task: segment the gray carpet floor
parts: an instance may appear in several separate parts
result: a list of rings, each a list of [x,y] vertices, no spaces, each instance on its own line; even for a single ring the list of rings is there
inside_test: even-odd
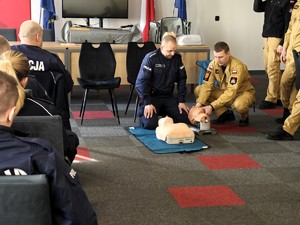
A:
[[[80,139],[80,147],[84,151],[77,158],[73,165],[80,177],[82,185],[86,192],[98,216],[99,224],[108,225],[209,225],[293,225],[300,224],[300,136],[298,131],[293,141],[270,141],[265,138],[265,134],[276,130],[278,126],[274,121],[275,117],[280,117],[280,106],[275,110],[250,110],[250,128],[241,129],[237,125],[238,119],[230,125],[216,126],[217,134],[202,135],[198,138],[211,147],[201,151],[189,153],[155,154],[138,141],[124,128],[138,125],[138,120],[133,123],[134,105],[134,96],[126,117],[124,113],[129,92],[129,86],[122,86],[116,91],[121,122],[120,126],[115,118],[85,119],[82,126],[76,117],[72,117],[71,122],[73,129],[78,135]],[[86,111],[110,111],[111,107],[107,92],[101,91],[90,94],[87,105]],[[253,74],[253,81],[256,91],[257,105],[264,99],[266,90],[267,81],[264,74]],[[71,112],[79,111],[82,93],[80,88],[76,86],[71,98]],[[192,106],[195,100],[190,87],[187,97],[187,105]]]

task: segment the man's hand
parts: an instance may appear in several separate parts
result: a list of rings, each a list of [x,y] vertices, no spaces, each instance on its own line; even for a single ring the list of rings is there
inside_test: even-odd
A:
[[[185,103],[179,103],[178,106],[180,114],[182,113],[182,110],[184,110],[188,115],[189,109],[188,105],[187,107]]]
[[[147,118],[147,119],[152,117],[154,113],[158,113],[156,111],[156,109],[151,103],[150,105],[146,105],[144,109],[144,117]]]
[[[213,110],[212,106],[211,105],[207,105],[209,106],[205,106],[201,108],[205,111],[206,114],[211,115],[211,114]]]
[[[195,103],[197,104],[193,107],[201,107],[203,105],[200,103]]]
[[[283,46],[282,52],[280,56],[280,59],[282,63],[286,63],[286,50]]]
[[[281,55],[281,54],[283,50],[283,46],[282,45],[278,45],[277,48],[276,53],[277,51],[277,54]]]

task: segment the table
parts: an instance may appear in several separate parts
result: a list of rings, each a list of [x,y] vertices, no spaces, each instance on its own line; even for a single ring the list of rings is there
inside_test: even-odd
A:
[[[185,66],[187,74],[187,84],[198,84],[198,81],[200,69],[196,64],[196,61],[201,60],[205,60],[210,58],[210,50],[208,46],[204,45],[198,45],[196,46],[178,46],[178,51],[182,56],[183,62]],[[81,44],[64,43],[54,42],[43,42],[43,48],[49,51],[54,52],[59,56],[66,66],[66,67],[70,72],[75,85],[78,85],[77,78],[79,75],[78,61],[80,52]],[[128,85],[127,79],[126,68],[126,60],[127,44],[111,44],[112,48],[114,52],[116,60],[116,67],[115,76],[121,77],[121,85]],[[10,45],[19,44],[18,42],[11,42]],[[95,43],[94,46],[98,46]],[[156,45],[159,47],[159,44]]]

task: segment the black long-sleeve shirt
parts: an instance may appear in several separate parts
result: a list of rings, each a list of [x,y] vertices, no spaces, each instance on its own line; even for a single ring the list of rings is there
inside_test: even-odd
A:
[[[263,37],[273,37],[280,38],[282,39],[279,45],[283,45],[284,37],[284,35],[287,30],[291,15],[291,12],[296,1],[297,0],[268,0],[264,1],[260,0],[254,0],[253,9],[256,12],[264,12],[264,22],[262,34]]]

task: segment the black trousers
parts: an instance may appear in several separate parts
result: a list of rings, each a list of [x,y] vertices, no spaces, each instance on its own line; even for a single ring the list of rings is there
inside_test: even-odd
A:
[[[183,109],[181,115],[178,108],[179,101],[173,96],[154,96],[156,97],[151,97],[151,104],[155,106],[157,113],[156,113],[150,118],[145,118],[144,115],[144,109],[145,107],[143,103],[139,103],[138,114],[139,118],[140,116],[140,124],[146,129],[155,129],[158,125],[159,116],[163,117],[168,116],[172,118],[175,124],[181,122],[189,124],[188,115]]]
[[[296,87],[298,91],[300,88],[300,52],[298,52],[294,50],[291,52],[293,52],[294,62],[295,60],[296,76]]]

